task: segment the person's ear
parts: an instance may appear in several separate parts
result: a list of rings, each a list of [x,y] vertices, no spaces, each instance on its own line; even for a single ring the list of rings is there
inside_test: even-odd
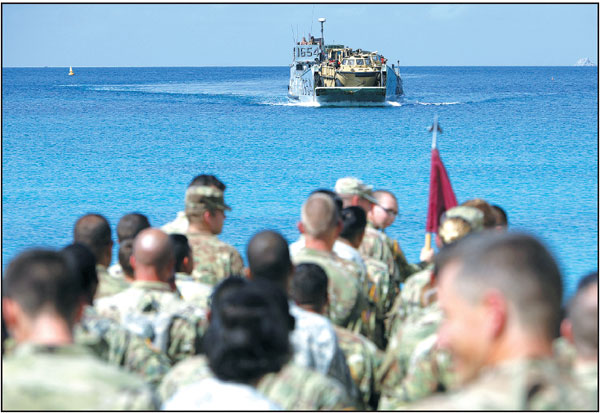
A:
[[[569,343],[574,344],[574,341],[572,329],[572,325],[571,321],[567,318],[565,318],[561,323],[560,328],[560,332],[561,336],[565,338]]]
[[[136,261],[134,255],[132,254],[129,259],[129,262],[133,270],[135,271],[136,265]]]
[[[6,297],[2,299],[2,318],[4,319],[6,326],[9,331],[14,329],[17,324],[18,324],[20,308],[19,308],[17,303],[13,300]]]
[[[488,321],[486,324],[489,328],[490,336],[496,337],[502,334],[506,326],[508,314],[508,305],[504,296],[497,290],[491,290],[486,293],[482,299],[482,304],[487,314]]]
[[[297,223],[297,227],[300,233],[303,234],[305,233],[305,229],[303,224],[301,221]]]

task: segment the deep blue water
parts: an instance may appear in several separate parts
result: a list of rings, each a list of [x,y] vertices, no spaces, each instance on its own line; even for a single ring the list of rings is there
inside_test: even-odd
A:
[[[598,267],[598,79],[597,67],[402,67],[405,95],[403,101],[376,107],[317,107],[293,105],[286,101],[288,67],[213,67],[209,68],[74,68],[76,75],[69,77],[63,68],[2,69],[2,266],[23,249],[35,246],[59,248],[70,242],[74,221],[83,214],[94,211],[106,215],[114,229],[121,215],[135,211],[145,213],[157,227],[171,220],[182,207],[186,186],[197,173],[213,173],[227,184],[226,201],[232,206],[221,237],[245,254],[245,244],[252,234],[265,228],[280,230],[290,242],[296,238],[301,204],[313,189],[332,188],[339,177],[354,175],[379,188],[392,190],[399,198],[401,216],[387,232],[398,238],[410,261],[416,261],[424,238],[428,190],[431,135],[426,131],[436,113],[444,132],[437,141],[459,202],[479,196],[507,210],[511,227],[538,235],[552,250],[564,273],[568,295],[579,278]]]

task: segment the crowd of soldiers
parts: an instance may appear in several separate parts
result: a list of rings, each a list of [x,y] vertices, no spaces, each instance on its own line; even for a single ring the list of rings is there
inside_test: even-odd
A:
[[[265,230],[251,236],[246,247],[247,266],[236,248],[218,239],[226,218],[225,185],[213,175],[198,175],[185,192],[185,207],[171,223],[154,228],[143,213],[125,214],[117,224],[118,260],[112,265],[113,239],[109,222],[101,214],[85,214],[74,224],[73,243],[60,250],[32,249],[21,253],[8,264],[2,278],[2,409],[15,410],[536,410],[598,410],[598,273],[583,276],[573,297],[564,306],[561,274],[554,258],[539,240],[529,235],[510,231],[505,211],[476,198],[443,212],[435,239],[438,252],[426,246],[420,253],[420,263],[408,263],[398,242],[384,232],[398,217],[398,202],[392,191],[376,190],[354,177],[339,178],[333,190],[321,189],[312,192],[301,207],[298,238],[291,244],[277,231]]]

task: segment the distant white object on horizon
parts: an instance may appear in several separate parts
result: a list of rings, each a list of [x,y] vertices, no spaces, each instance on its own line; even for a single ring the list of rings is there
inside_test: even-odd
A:
[[[588,58],[580,58],[575,65],[576,66],[597,66]]]
[[[72,69],[72,67],[70,67],[68,75],[74,75],[74,73]]]

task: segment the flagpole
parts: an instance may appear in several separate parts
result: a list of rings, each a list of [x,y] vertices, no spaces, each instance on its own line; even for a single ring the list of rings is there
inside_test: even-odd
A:
[[[434,114],[434,119],[433,124],[430,130],[431,131],[433,132],[432,139],[432,150],[436,149],[437,142],[438,120],[437,113],[435,116]],[[431,245],[432,235],[430,232],[426,232],[425,237],[425,242],[424,249],[426,250],[430,250],[432,249]]]

